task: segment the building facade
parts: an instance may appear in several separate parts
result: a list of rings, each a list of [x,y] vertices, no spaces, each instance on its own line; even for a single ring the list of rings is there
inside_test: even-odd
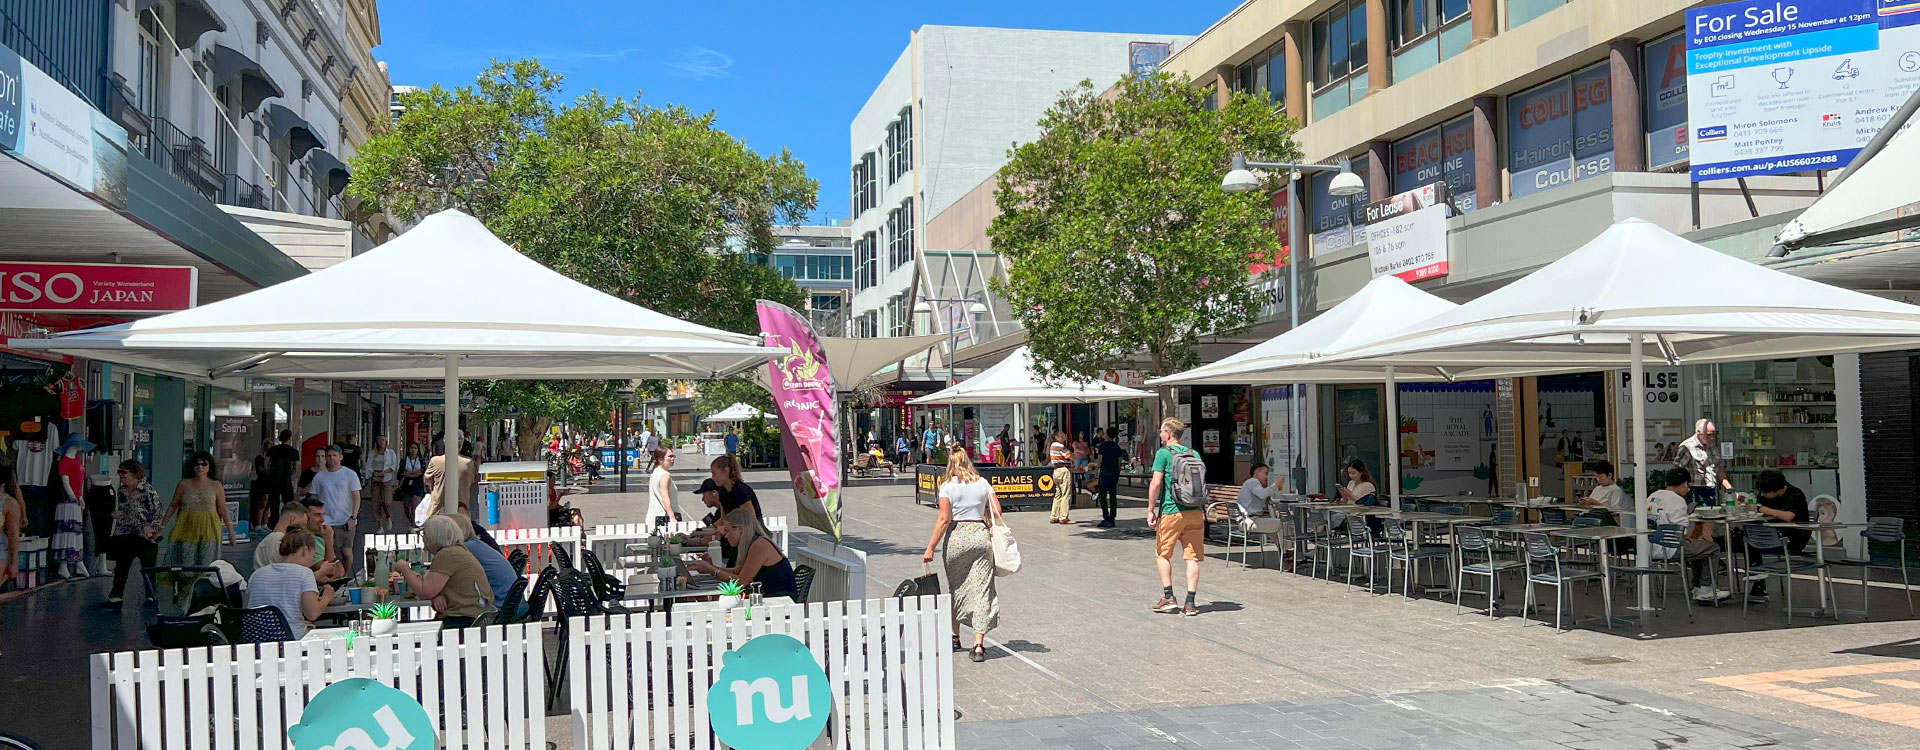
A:
[[[853,252],[850,226],[843,224],[828,226],[775,227],[774,234],[780,241],[767,256],[768,263],[785,278],[792,280],[806,297],[806,312],[817,333],[824,336],[848,337],[851,324],[847,313],[853,285]]]

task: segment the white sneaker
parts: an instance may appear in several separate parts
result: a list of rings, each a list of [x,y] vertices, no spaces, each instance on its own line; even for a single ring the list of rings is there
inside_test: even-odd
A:
[[[1731,592],[1720,590],[1711,586],[1701,586],[1694,589],[1693,596],[1696,601],[1721,601],[1731,598]]]

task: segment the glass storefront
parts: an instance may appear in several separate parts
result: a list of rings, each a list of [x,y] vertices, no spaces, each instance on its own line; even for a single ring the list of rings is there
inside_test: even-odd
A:
[[[1809,495],[1839,494],[1839,453],[1835,375],[1831,357],[1807,358],[1727,364],[1716,367],[1720,441],[1730,445],[1732,456],[1724,459],[1729,477],[1736,490],[1752,491],[1754,477],[1762,470],[1777,469]]]

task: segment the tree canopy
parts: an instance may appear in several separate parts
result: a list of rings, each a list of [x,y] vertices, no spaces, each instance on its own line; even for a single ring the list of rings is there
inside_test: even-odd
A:
[[[1236,332],[1252,323],[1261,304],[1248,270],[1251,263],[1286,262],[1271,224],[1270,193],[1282,185],[1270,177],[1267,190],[1231,195],[1219,187],[1234,151],[1258,160],[1299,158],[1291,138],[1298,125],[1262,98],[1236,92],[1222,108],[1205,106],[1213,91],[1169,73],[1123,78],[1109,97],[1086,82],[1067,92],[1042,116],[1040,137],[1012,149],[1009,163],[998,172],[995,200],[1000,213],[987,229],[995,251],[1008,260],[1008,279],[994,282],[1024,326],[1040,372],[1049,376],[1093,377],[1103,370],[1129,368],[1143,352],[1153,373],[1164,374],[1195,365],[1200,336]]]
[[[799,306],[800,290],[763,262],[776,242],[774,227],[799,223],[816,204],[818,185],[788,151],[762,156],[716,126],[714,115],[672,105],[656,107],[591,91],[566,104],[558,101],[562,78],[531,59],[492,63],[472,85],[448,90],[438,85],[400,97],[404,115],[361,147],[352,161],[348,195],[403,222],[453,207],[474,216],[517,250],[583,283],[657,311],[700,324],[738,332],[757,331],[754,300],[763,298]],[[477,391],[498,407],[536,418],[566,417],[585,407],[604,416],[612,407],[612,385],[561,382],[478,386]],[[499,290],[472,290],[476,294],[512,294],[511,279]]]

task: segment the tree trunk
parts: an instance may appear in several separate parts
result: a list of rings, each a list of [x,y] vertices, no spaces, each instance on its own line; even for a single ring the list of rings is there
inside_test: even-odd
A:
[[[543,447],[542,439],[552,425],[552,419],[544,417],[527,417],[523,416],[515,420],[515,440],[520,460],[525,461],[539,460],[540,453]]]

